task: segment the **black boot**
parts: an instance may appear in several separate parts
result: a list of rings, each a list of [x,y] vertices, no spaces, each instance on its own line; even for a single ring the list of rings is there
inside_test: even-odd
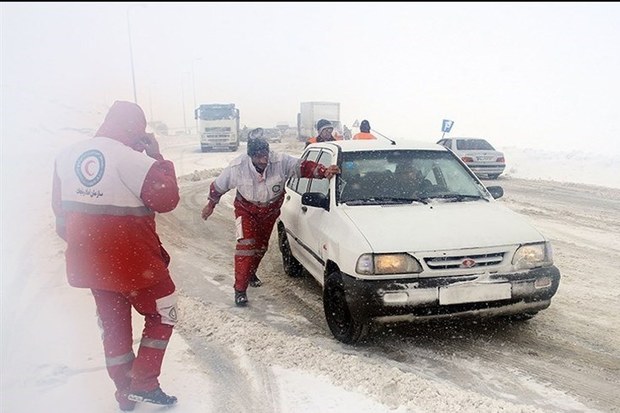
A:
[[[262,281],[254,274],[251,278],[249,284],[252,287],[259,287],[262,285]]]
[[[132,401],[137,402],[144,402],[161,405],[172,405],[177,402],[177,398],[173,396],[166,395],[159,386],[155,389],[150,391],[134,391],[130,392],[127,398]]]
[[[247,295],[245,291],[235,291],[235,304],[240,307],[243,307],[247,305],[248,301]]]

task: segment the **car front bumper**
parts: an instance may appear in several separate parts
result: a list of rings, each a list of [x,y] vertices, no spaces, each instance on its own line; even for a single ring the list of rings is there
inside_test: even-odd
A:
[[[423,278],[396,280],[362,280],[343,273],[342,278],[348,306],[354,317],[378,319],[385,318],[385,322],[402,316],[418,318],[439,318],[443,316],[468,315],[506,315],[539,311],[548,307],[559,286],[560,272],[554,265],[513,274],[489,274],[473,276],[462,276]]]

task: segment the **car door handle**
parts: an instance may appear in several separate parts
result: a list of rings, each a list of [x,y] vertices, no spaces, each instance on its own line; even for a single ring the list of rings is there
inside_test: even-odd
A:
[[[301,208],[302,212],[305,212],[303,213],[307,212],[307,209],[309,209],[305,206],[302,206]]]

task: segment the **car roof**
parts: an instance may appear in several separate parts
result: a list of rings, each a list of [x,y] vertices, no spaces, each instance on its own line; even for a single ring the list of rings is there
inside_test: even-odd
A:
[[[316,143],[311,144],[309,147],[339,147],[342,152],[354,152],[366,150],[393,150],[397,149],[418,150],[424,150],[447,151],[448,149],[433,142],[406,140],[399,140],[394,144],[385,139],[378,139],[374,140],[341,140]]]

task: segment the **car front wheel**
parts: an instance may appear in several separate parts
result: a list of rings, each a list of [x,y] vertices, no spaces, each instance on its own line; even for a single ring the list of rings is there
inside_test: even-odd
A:
[[[327,323],[330,330],[336,339],[346,344],[353,344],[361,340],[367,335],[369,326],[367,321],[361,320],[356,320],[352,315],[347,304],[344,289],[340,272],[336,271],[328,276],[325,282],[323,293],[323,301],[324,311]]]

